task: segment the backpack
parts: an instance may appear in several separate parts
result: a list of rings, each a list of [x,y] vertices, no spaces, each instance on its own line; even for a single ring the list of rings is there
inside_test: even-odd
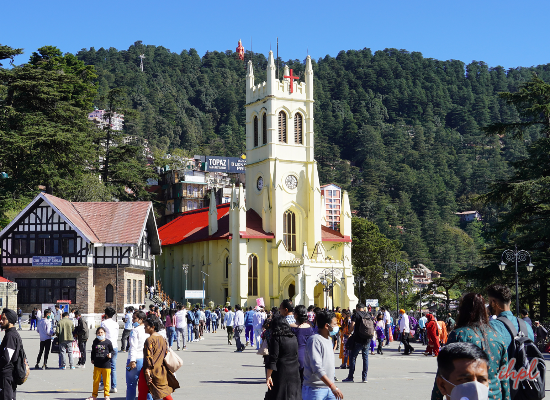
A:
[[[358,318],[357,319],[355,324],[354,333],[357,332],[359,338],[366,340],[374,338],[374,322],[371,315],[369,313],[362,311],[358,311],[356,314]]]
[[[409,328],[416,331],[418,327],[418,322],[412,315],[410,316],[409,317]]]
[[[523,368],[528,372],[532,361],[536,368],[533,373],[539,372],[539,376],[533,380],[527,379],[518,381],[518,386],[514,389],[514,381],[510,378],[510,397],[514,400],[538,400],[545,397],[545,377],[546,367],[543,355],[533,342],[528,336],[526,323],[522,319],[518,318],[518,322],[520,329],[520,334],[516,329],[510,320],[504,316],[496,318],[503,323],[513,338],[509,348],[509,362],[515,359],[515,364],[513,369],[516,373]]]
[[[14,383],[19,386],[26,382],[30,373],[30,368],[28,364],[27,359],[25,352],[23,348],[22,341],[20,341],[19,346],[17,358],[15,364],[14,362],[13,377]]]
[[[188,311],[186,314],[187,323],[191,325],[193,325],[194,321],[194,318],[192,312]]]

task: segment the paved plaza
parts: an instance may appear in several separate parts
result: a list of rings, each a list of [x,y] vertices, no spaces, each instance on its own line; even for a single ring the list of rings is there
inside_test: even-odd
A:
[[[188,350],[178,352],[184,361],[184,366],[176,373],[181,386],[173,395],[173,399],[201,398],[216,399],[234,398],[263,399],[266,390],[264,369],[261,357],[250,347],[242,353],[234,353],[235,346],[228,346],[225,330],[220,330],[215,334],[206,334],[203,341],[188,344]],[[382,395],[405,399],[424,400],[429,398],[435,375],[436,365],[435,358],[422,356],[420,347],[412,356],[404,356],[397,352],[397,343],[392,343],[382,356],[369,356],[368,384],[337,382],[346,399],[364,399]],[[85,369],[65,370],[54,369],[44,370],[32,370],[28,381],[17,390],[18,400],[35,399],[85,399],[91,394],[93,367],[89,360],[90,339],[88,343],[88,362]],[[23,330],[19,331],[23,339],[26,353],[33,368],[39,349],[39,337],[36,331]],[[111,393],[111,399],[125,399],[125,369],[127,352],[118,355],[117,363],[118,393]],[[52,354],[48,363],[50,367],[58,367],[58,354]],[[336,375],[340,381],[347,376],[347,370],[336,369]],[[360,365],[354,377],[360,381]],[[336,365],[340,364],[337,353],[335,355]],[[90,330],[90,338],[96,337]],[[99,398],[103,398],[101,391]]]

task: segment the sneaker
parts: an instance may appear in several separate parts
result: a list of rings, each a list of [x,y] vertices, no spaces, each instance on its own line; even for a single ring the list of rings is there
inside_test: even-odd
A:
[[[116,388],[111,388],[110,392],[115,393],[117,393],[117,388],[115,387]]]
[[[65,368],[67,367],[61,367],[58,369],[63,370],[67,369]]]
[[[38,363],[37,363],[34,368],[35,369],[40,369],[40,367]]]
[[[86,367],[85,363],[84,365],[83,363],[81,366],[82,369],[85,369]]]
[[[75,369],[75,366],[71,366],[70,369],[73,370]]]
[[[354,382],[353,378],[348,378],[350,377],[343,379],[342,382],[352,382],[352,383]]]
[[[368,383],[368,380],[366,379],[361,381],[363,382],[361,383]]]

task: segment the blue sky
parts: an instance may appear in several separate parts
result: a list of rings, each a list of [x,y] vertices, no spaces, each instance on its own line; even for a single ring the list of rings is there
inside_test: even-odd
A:
[[[80,49],[89,47],[126,49],[140,39],[144,44],[161,45],[176,53],[193,47],[202,55],[208,50],[234,50],[240,37],[248,51],[252,42],[254,52],[268,53],[271,45],[274,50],[279,36],[279,54],[282,59],[304,59],[307,52],[316,59],[327,55],[336,56],[340,50],[370,48],[374,51],[386,48],[395,48],[421,52],[424,56],[443,60],[456,59],[469,63],[473,60],[484,61],[491,66],[501,65],[508,68],[549,63],[547,17],[550,13],[550,2],[536,1],[521,2],[504,0],[450,1],[330,1],[323,0],[303,2],[185,1],[141,1],[113,0],[109,2],[90,2],[58,0],[49,2],[29,0],[3,2],[0,29],[0,43],[25,49],[25,55],[17,57],[16,64],[26,62],[31,53],[43,45],[55,45],[65,52],[75,53]]]

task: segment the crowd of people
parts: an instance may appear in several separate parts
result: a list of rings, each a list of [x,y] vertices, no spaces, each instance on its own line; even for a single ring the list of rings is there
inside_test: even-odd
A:
[[[519,390],[541,390],[535,372],[523,379],[527,384],[511,385],[511,375],[502,376],[502,371],[509,371],[510,360],[517,360],[523,348],[530,349],[546,342],[547,331],[538,321],[532,322],[526,310],[521,310],[521,318],[514,317],[510,309],[512,293],[508,287],[496,284],[487,288],[487,298],[478,293],[467,293],[461,298],[456,321],[448,314],[443,321],[438,321],[433,313],[424,313],[417,321],[411,313],[401,310],[396,322],[385,308],[376,311],[359,303],[354,310],[341,310],[338,306],[334,311],[300,305],[294,307],[291,300],[285,300],[276,308],[230,306],[209,308],[197,306],[189,309],[180,304],[151,305],[147,311],[143,305],[137,310],[129,306],[123,318],[124,325],[119,347],[119,324],[115,319],[115,309],[107,307],[91,345],[90,362],[93,366],[92,379],[92,394],[87,400],[95,400],[102,389],[105,399],[118,392],[116,362],[119,353],[127,353],[126,370],[126,399],[171,399],[172,392],[180,387],[177,379],[164,360],[170,350],[187,350],[187,344],[204,340],[206,334],[226,330],[228,345],[236,345],[235,352],[240,353],[250,347],[263,357],[267,390],[265,399],[305,400],[322,399],[343,399],[344,395],[337,385],[335,351],[341,361],[340,369],[348,369],[348,375],[341,383],[354,382],[357,356],[362,355],[361,382],[367,383],[368,355],[381,354],[393,339],[403,347],[402,355],[409,356],[415,351],[410,342],[413,337],[426,346],[424,354],[437,357],[438,369],[432,391],[432,400],[442,400],[444,396],[452,400],[474,393],[481,399],[512,399]],[[35,369],[47,369],[50,350],[59,353],[59,369],[86,368],[86,357],[89,329],[78,310],[64,312],[57,306],[52,310],[46,309],[30,329],[39,331],[40,346]],[[5,332],[0,348],[0,368],[3,373],[0,384],[4,398],[15,399],[17,363],[23,344],[15,326],[20,320],[20,311],[3,309],[0,325]],[[544,360],[529,349],[538,370],[544,372]]]

